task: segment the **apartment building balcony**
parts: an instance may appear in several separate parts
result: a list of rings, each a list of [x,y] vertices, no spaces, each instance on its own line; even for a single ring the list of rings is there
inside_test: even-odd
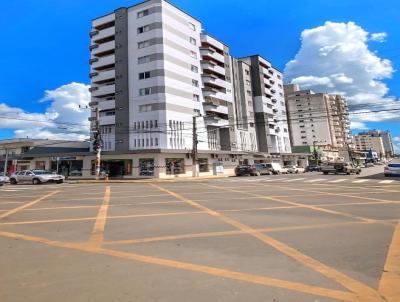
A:
[[[104,101],[99,101],[97,105],[100,111],[109,110],[115,109],[115,100],[102,100]]]
[[[92,97],[106,97],[104,96],[115,94],[115,84],[110,84],[112,85],[107,85],[95,87],[91,87],[92,91],[91,90]]]
[[[115,69],[113,69],[109,70],[100,72],[92,73],[94,74],[91,79],[92,79],[92,83],[99,84],[104,83],[102,82],[109,81],[115,79]]]
[[[202,34],[201,36],[201,40],[202,44],[208,44],[222,51],[224,50],[224,44],[214,38],[206,34]]]
[[[212,62],[208,61],[201,60],[201,66],[203,70],[203,74],[205,70],[207,70],[220,75],[223,76],[225,76],[225,69],[222,67]]]
[[[106,56],[99,58],[95,58],[91,59],[92,63],[91,62],[92,71],[93,69],[97,70],[101,70],[103,68],[110,68],[106,66],[110,66],[115,65],[115,56],[113,53],[112,55]]]
[[[210,115],[211,116],[205,116],[204,119],[206,126],[222,127],[226,127],[229,126],[229,120],[218,116],[214,116]]]
[[[115,26],[107,28],[105,29],[97,31],[99,32],[91,39],[95,42],[93,43],[98,43],[105,39],[110,38],[114,36],[115,36]]]
[[[210,74],[203,74],[202,77],[203,83],[206,84],[211,84],[219,88],[226,89],[230,84],[224,80],[221,79],[214,75]]]
[[[225,60],[224,56],[213,50],[209,48],[201,47],[200,50],[201,55],[203,59],[204,60],[208,60],[206,59],[210,58],[214,60],[224,64]]]
[[[232,101],[232,96],[220,91],[218,89],[210,88],[206,87],[208,88],[203,89],[203,96],[206,97],[211,97],[217,99],[226,101],[231,103],[233,100]]]
[[[101,29],[115,23],[115,14],[113,13],[96,19],[92,21],[92,27],[95,29]]]
[[[93,49],[92,50],[92,55],[95,56],[100,57],[104,56],[109,55],[115,51],[115,41],[110,41],[105,43],[99,44],[93,44],[99,46]]]
[[[203,102],[203,108],[205,112],[211,112],[228,115],[228,107],[220,105],[217,105],[213,103],[209,102],[205,102],[204,104]]]
[[[114,125],[115,123],[115,115],[111,115],[109,116],[100,116],[99,120],[99,124],[100,126],[107,125]]]

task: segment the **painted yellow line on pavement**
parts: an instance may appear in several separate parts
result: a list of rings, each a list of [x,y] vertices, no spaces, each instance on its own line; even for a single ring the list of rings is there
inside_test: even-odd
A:
[[[0,214],[0,219],[2,219],[9,216],[14,214],[24,209],[34,205],[45,199],[50,197],[58,193],[59,193],[59,191],[55,191],[34,200],[23,205],[6,212],[7,213]]]
[[[154,237],[150,237],[137,239],[132,239],[109,241],[105,241],[104,244],[112,245],[116,244],[120,245],[131,244],[145,243],[161,241],[168,241],[186,239],[216,237],[232,236],[246,234],[248,233],[241,230],[234,230],[232,231],[206,232],[202,233],[198,233],[175,235]],[[254,229],[255,232],[266,232],[268,233],[273,232],[296,231],[296,230],[319,229],[339,227],[352,225],[375,224],[371,222],[355,221],[350,222],[337,223],[323,224],[308,225],[292,226],[284,227],[266,228]]]
[[[258,232],[254,229],[236,220],[226,216],[214,210],[212,210],[185,197],[175,192],[166,189],[160,186],[153,184],[148,184],[164,192],[166,192],[177,198],[186,202],[194,207],[202,210],[212,216],[218,218],[223,221],[256,238],[270,246],[274,247],[275,249],[319,273],[335,281],[360,296],[363,300],[358,301],[380,301],[381,298],[376,290],[340,272],[333,268],[326,265],[311,257],[304,254],[288,245],[260,232]]]
[[[11,238],[44,244],[52,247],[65,248],[94,254],[98,254],[134,261],[166,267],[205,274],[239,281],[289,290],[314,295],[336,299],[344,301],[367,301],[365,300],[360,300],[361,297],[353,293],[330,289],[294,282],[268,277],[238,272],[215,267],[201,265],[162,258],[155,257],[101,248],[91,247],[87,245],[50,240],[45,238],[31,236],[8,232],[4,232],[0,231],[0,237]]]
[[[118,219],[141,218],[151,217],[170,216],[191,215],[206,214],[202,211],[188,211],[184,212],[169,212],[165,213],[147,214],[130,215],[108,216],[107,218],[108,220],[113,219]],[[98,219],[96,217],[85,217],[81,218],[72,218],[64,219],[42,220],[22,221],[14,222],[10,222],[0,223],[0,225],[18,225],[41,224],[50,223],[71,222],[90,221]]]
[[[98,213],[92,232],[92,234],[89,240],[89,245],[93,245],[95,247],[99,247],[101,246],[104,239],[104,234],[105,226],[107,218],[107,214],[110,201],[111,193],[110,185],[105,188],[104,199],[103,197],[103,202],[98,212]]]
[[[379,290],[381,294],[385,296],[386,300],[392,302],[396,302],[400,301],[400,223],[399,221],[393,234],[391,243],[389,247],[383,273],[382,274],[379,286]]]

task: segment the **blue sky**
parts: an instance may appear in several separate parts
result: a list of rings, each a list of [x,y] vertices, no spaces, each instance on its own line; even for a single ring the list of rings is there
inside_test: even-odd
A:
[[[3,43],[0,49],[0,102],[12,107],[20,108],[27,112],[42,113],[49,107],[49,102],[39,102],[44,96],[46,90],[53,90],[72,82],[88,84],[89,32],[91,19],[109,12],[120,6],[129,6],[139,1],[115,0],[111,1],[99,0],[74,1],[68,0],[25,0],[23,1],[3,1],[1,5],[2,15],[0,22]],[[229,45],[233,55],[239,57],[257,53],[267,58],[279,69],[283,71],[287,62],[293,59],[301,46],[300,36],[303,30],[322,26],[327,21],[346,23],[352,21],[369,33],[384,32],[388,34],[384,43],[368,42],[369,50],[377,51],[380,58],[389,59],[392,63],[394,70],[399,69],[400,51],[400,27],[398,16],[400,5],[396,0],[329,0],[275,1],[255,0],[249,1],[229,0],[174,0],[172,2],[200,20],[207,32],[219,38]],[[397,121],[385,121],[377,123],[366,122],[370,128],[390,129],[395,136],[400,136],[399,118]],[[400,76],[398,72],[393,72],[393,78],[383,80],[390,90],[388,95],[400,97]],[[0,139],[15,135],[13,130],[0,127]]]

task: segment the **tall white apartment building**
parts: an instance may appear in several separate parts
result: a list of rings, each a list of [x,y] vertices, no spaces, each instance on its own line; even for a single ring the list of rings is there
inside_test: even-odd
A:
[[[244,84],[247,94],[251,89],[253,97],[254,120],[253,120],[256,131],[258,148],[259,152],[274,153],[291,153],[291,148],[289,134],[289,130],[286,117],[286,110],[283,87],[283,77],[282,73],[272,66],[270,62],[258,55],[238,59],[242,62],[246,63],[250,68],[251,81],[247,79]],[[249,119],[250,127],[252,125]]]
[[[285,85],[285,95],[292,146],[311,146],[314,144],[322,146],[330,146],[342,150],[348,149],[351,145],[350,125],[348,108],[346,100],[342,96],[338,95],[322,93],[315,93],[310,90],[300,90],[299,86],[295,84]]]
[[[257,55],[235,60],[231,57],[229,47],[203,30],[201,22],[167,1],[161,0],[148,0],[130,7],[118,9],[111,13],[93,20],[90,34],[91,68],[91,107],[99,111],[99,121],[103,143],[103,151],[120,154],[138,152],[173,150],[189,153],[193,146],[193,117],[196,122],[199,150],[278,153],[290,153],[291,151],[283,92],[282,74],[263,58]],[[95,124],[96,116],[94,111],[89,119]]]

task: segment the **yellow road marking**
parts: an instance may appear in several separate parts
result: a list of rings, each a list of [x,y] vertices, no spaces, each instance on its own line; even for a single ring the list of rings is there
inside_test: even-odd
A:
[[[98,208],[98,205],[81,205],[79,206],[72,206],[52,207],[47,207],[39,208],[27,209],[24,211],[32,211],[53,210],[73,209],[92,208]],[[163,201],[161,202],[152,202],[138,203],[132,204],[128,203],[116,204],[110,204],[109,207],[117,207],[122,206],[120,207],[130,206],[134,207],[135,206],[145,205],[162,204],[167,204],[184,203],[181,201]]]
[[[363,301],[379,301],[380,297],[376,290],[338,271],[333,268],[326,265],[311,257],[306,255],[295,249],[271,237],[255,230],[248,226],[238,221],[224,215],[214,210],[212,210],[189,199],[179,194],[154,184],[148,184],[177,198],[186,202],[194,207],[202,210],[212,216],[216,217],[225,222],[271,246],[286,255],[292,258],[315,271],[337,282],[346,288],[347,288],[364,299]]]
[[[232,189],[224,189],[226,188],[207,184],[207,186],[213,187],[214,188],[218,188],[222,190],[239,193],[248,195],[272,201],[274,201],[295,206],[299,206],[313,210],[330,214],[337,215],[364,221],[377,221],[373,219],[370,219],[355,215],[338,211],[322,208],[317,206],[309,205],[301,203],[284,200],[279,198],[275,198],[263,195],[253,193],[249,192],[244,192],[240,190]],[[319,192],[317,193],[321,193],[323,192]]]
[[[112,216],[108,216],[107,219],[118,219],[139,218],[150,217],[169,216],[190,215],[194,214],[198,215],[199,214],[205,214],[204,212],[200,211],[189,211],[187,212],[172,212],[164,213],[148,214],[128,215]],[[98,218],[96,217],[85,217],[83,218],[78,218],[60,219],[48,220],[26,221],[12,222],[0,223],[0,227],[2,225],[23,225],[32,224],[51,223],[66,222],[89,221],[95,220]]]
[[[0,214],[0,219],[2,219],[18,212],[24,209],[34,205],[45,199],[50,197],[60,192],[58,191],[54,191],[35,200],[18,207],[8,211],[6,213]]]
[[[208,232],[190,234],[172,235],[168,236],[150,237],[138,239],[117,240],[113,241],[105,241],[104,244],[110,244],[108,245],[119,244],[133,244],[154,242],[161,241],[167,241],[183,239],[203,238],[214,237],[232,236],[244,234],[248,234],[241,230],[234,230],[232,231]],[[308,225],[292,226],[284,227],[266,228],[254,229],[255,232],[274,232],[291,231],[311,229],[319,229],[337,227],[352,225],[369,224],[376,224],[372,222],[355,221],[350,222],[337,223],[323,224]]]
[[[71,249],[91,253],[104,255],[161,266],[211,275],[255,284],[285,289],[319,296],[332,298],[347,301],[360,301],[358,295],[348,292],[307,285],[305,284],[267,277],[228,270],[214,267],[201,265],[173,260],[143,255],[134,253],[130,253],[95,247],[91,247],[87,245],[49,240],[45,238],[31,236],[8,232],[0,232],[0,236],[45,244],[54,247]]]
[[[92,232],[92,234],[89,240],[89,244],[94,246],[95,247],[99,247],[101,246],[103,241],[104,241],[104,234],[105,226],[107,218],[107,214],[110,201],[111,193],[110,185],[105,188],[105,193],[104,195],[103,202],[98,212],[98,213]]]
[[[387,256],[384,268],[380,282],[379,287],[379,291],[386,297],[387,301],[391,301],[395,302],[400,301],[400,221],[396,226],[391,243],[389,247]]]

